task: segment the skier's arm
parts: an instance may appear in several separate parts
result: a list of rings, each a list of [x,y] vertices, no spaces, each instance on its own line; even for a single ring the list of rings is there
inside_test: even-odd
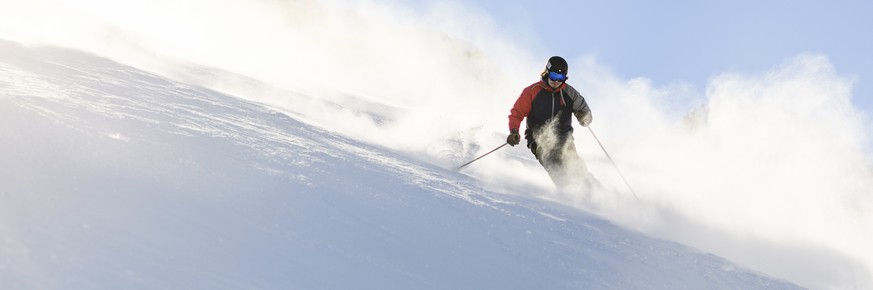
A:
[[[526,87],[522,92],[511,109],[508,117],[509,121],[509,127],[510,131],[518,131],[521,123],[524,118],[530,113],[532,100],[531,87]]]
[[[578,121],[581,126],[586,127],[592,122],[592,114],[590,109],[587,103],[582,95],[574,88],[568,85],[567,92],[573,102],[573,108],[574,114]]]

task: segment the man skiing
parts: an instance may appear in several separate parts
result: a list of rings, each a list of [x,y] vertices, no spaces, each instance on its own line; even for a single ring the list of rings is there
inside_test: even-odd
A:
[[[568,64],[561,56],[553,56],[548,61],[539,81],[525,88],[510,110],[509,121],[509,134],[506,141],[509,145],[515,146],[520,143],[519,129],[522,120],[526,118],[526,128],[524,135],[527,142],[527,146],[547,172],[555,184],[560,188],[573,184],[588,184],[589,174],[583,161],[578,157],[573,140],[572,115],[582,127],[586,127],[592,122],[592,115],[588,105],[583,96],[574,88],[567,83]]]

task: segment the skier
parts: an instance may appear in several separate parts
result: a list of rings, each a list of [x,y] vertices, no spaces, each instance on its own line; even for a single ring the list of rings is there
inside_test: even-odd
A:
[[[524,134],[528,147],[559,189],[572,184],[587,184],[593,179],[588,172],[587,168],[576,152],[573,137],[572,117],[573,115],[581,126],[586,127],[592,122],[592,115],[588,105],[583,96],[574,88],[567,83],[568,64],[560,55],[549,58],[539,81],[523,89],[510,111],[509,120],[509,134],[506,141],[509,145],[515,146],[520,143],[519,129],[522,119],[527,119]]]

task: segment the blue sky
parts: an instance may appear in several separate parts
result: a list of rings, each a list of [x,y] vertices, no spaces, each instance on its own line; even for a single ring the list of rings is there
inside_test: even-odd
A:
[[[807,52],[825,54],[841,76],[856,78],[853,102],[870,116],[873,111],[873,59],[869,54],[873,49],[868,29],[873,26],[869,17],[873,12],[873,2],[867,1],[625,1],[519,1],[475,0],[464,2],[491,16],[498,26],[514,32],[515,42],[530,42],[529,47],[534,53],[545,55],[557,54],[566,56],[595,55],[598,61],[614,70],[615,74],[625,78],[644,77],[650,79],[656,84],[668,84],[676,82],[691,82],[702,92],[709,78],[724,72],[756,73],[767,70],[796,55]]]

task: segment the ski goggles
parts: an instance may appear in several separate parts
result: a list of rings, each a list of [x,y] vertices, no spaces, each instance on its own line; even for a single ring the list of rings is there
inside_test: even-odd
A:
[[[549,72],[548,74],[548,78],[553,81],[562,82],[566,80],[566,75],[564,74],[559,73],[555,72]]]

